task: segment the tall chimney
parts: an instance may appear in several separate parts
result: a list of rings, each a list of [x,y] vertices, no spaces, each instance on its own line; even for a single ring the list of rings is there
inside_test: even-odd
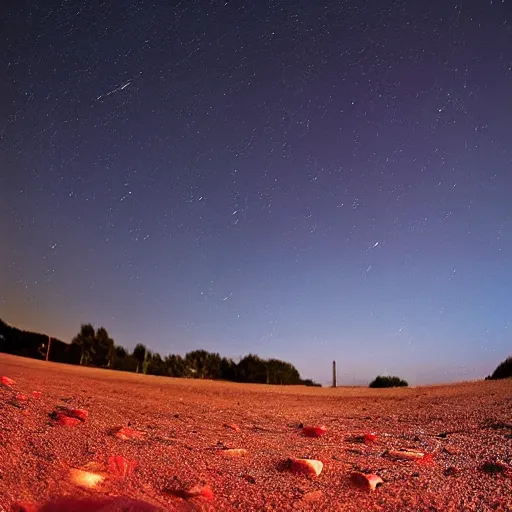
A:
[[[333,368],[332,383],[332,387],[335,388],[337,387],[336,378],[336,361],[333,361]]]

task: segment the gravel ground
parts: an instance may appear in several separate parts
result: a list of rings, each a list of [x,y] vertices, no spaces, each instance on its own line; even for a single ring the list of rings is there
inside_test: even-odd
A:
[[[104,499],[104,505],[94,510],[145,510],[140,503],[108,508],[108,499],[119,497],[147,502],[149,510],[186,511],[465,511],[512,511],[512,381],[466,383],[447,386],[385,390],[358,388],[328,389],[250,385],[145,376],[43,362],[0,354],[0,374],[16,381],[12,387],[0,384],[0,511],[35,510],[49,501],[64,497]],[[318,459],[325,465],[317,479],[292,473],[285,462],[292,457]],[[355,486],[349,477],[352,471],[378,474],[384,483],[373,492]],[[80,486],[71,478],[73,468],[88,471],[104,477],[93,489]],[[433,455],[431,460],[396,460],[386,452],[403,448]],[[318,438],[305,437],[300,426],[327,426],[326,434]],[[123,440],[115,435],[121,427],[130,426],[139,437]],[[69,409],[83,409],[88,414],[78,413],[70,426],[59,424],[59,418],[73,416]],[[377,433],[376,441],[366,444],[359,439],[366,433]],[[78,505],[66,504],[49,510],[78,510]],[[244,448],[248,453],[229,454],[225,448]],[[186,495],[193,488],[206,490],[199,496]],[[93,510],[91,503],[80,510]]]

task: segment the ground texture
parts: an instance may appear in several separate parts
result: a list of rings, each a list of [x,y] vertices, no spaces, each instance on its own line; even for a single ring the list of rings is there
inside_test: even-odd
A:
[[[276,387],[164,378],[48,363],[0,354],[0,374],[16,382],[0,384],[0,510],[78,510],[78,504],[43,508],[44,503],[64,497],[105,499],[103,508],[88,504],[80,510],[257,511],[512,511],[512,380],[409,389],[373,390],[362,388],[321,389],[297,387]],[[323,472],[315,479],[292,473],[287,464],[288,458],[313,458],[324,462]],[[353,471],[378,474],[384,483],[373,492],[356,486],[349,477]],[[87,471],[104,478],[93,487],[78,485],[72,469]],[[421,460],[402,460],[389,456],[389,450],[412,449],[430,455]],[[326,434],[318,438],[305,437],[301,426],[327,426]],[[147,510],[131,501],[117,508],[106,499],[120,496],[149,503]],[[120,428],[130,426],[139,438],[120,439],[116,434]],[[242,448],[248,452],[234,457],[226,448]],[[67,421],[73,408],[86,411]],[[203,489],[203,494],[191,497],[186,491]],[[375,432],[376,439],[367,436],[367,444],[360,437]]]

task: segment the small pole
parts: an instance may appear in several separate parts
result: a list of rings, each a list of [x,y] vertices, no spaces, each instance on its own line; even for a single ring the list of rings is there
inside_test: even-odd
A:
[[[332,387],[335,388],[337,387],[336,376],[336,361],[333,361],[333,370],[332,383]]]
[[[49,361],[49,357],[51,344],[51,338],[52,337],[48,336],[48,346],[46,354],[46,361]]]

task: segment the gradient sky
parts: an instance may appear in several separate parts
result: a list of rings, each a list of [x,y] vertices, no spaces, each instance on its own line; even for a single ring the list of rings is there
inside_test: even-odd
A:
[[[512,11],[511,1],[247,1],[22,1],[1,2],[0,21],[0,318],[13,325],[70,341],[84,321],[105,326],[116,342],[130,348],[140,341],[164,355],[202,348],[235,358],[250,352],[291,361],[305,377],[329,383],[332,359],[338,360],[339,383],[365,383],[379,373],[396,374],[415,384],[482,378],[512,352]]]

